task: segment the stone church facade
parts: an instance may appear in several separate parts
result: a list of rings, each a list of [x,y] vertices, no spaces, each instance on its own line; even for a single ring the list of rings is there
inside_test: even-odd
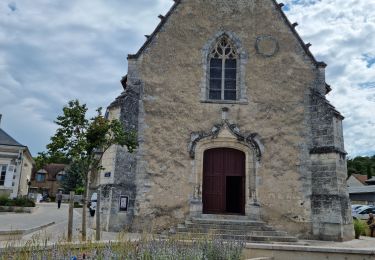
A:
[[[325,64],[316,60],[298,34],[281,9],[282,5],[273,0],[177,0],[165,16],[159,16],[161,22],[136,54],[128,56],[128,74],[122,81],[124,91],[108,108],[108,118],[122,120],[126,129],[137,131],[140,146],[134,154],[127,153],[126,148],[114,146],[103,157],[103,169],[98,179],[102,192],[103,229],[113,231],[127,229],[135,231],[168,229],[192,217],[230,215],[241,215],[253,220],[261,220],[301,238],[344,241],[352,238],[353,230],[346,180],[347,172],[342,130],[342,116],[325,98],[330,89],[325,80]]]

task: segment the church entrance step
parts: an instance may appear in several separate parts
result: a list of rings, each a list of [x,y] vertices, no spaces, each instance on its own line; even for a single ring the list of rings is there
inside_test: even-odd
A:
[[[245,219],[241,220],[237,219],[216,219],[198,218],[192,218],[189,222],[195,223],[198,224],[208,224],[227,225],[233,225],[252,226],[265,225],[265,223],[261,221],[256,221]]]
[[[199,224],[193,223],[185,223],[185,227],[189,228],[190,229],[195,229],[206,230],[215,229],[232,230],[236,230],[255,231],[273,231],[272,227],[270,227],[266,225],[248,225],[250,226],[242,225],[220,224],[203,224],[197,223]]]
[[[238,235],[264,236],[287,236],[287,233],[282,231],[273,231],[253,230],[250,231],[246,230],[241,230],[225,229],[221,229],[201,228],[193,228],[179,227],[176,232],[183,233],[196,233],[217,234]]]
[[[222,234],[216,234],[198,233],[194,233],[178,232],[178,234],[189,239],[194,238],[203,238],[208,236],[209,237],[222,239],[233,240],[243,241],[250,242],[259,243],[280,242],[287,242],[289,243],[294,242],[298,242],[298,239],[294,237],[290,236],[270,236],[244,235]]]
[[[244,215],[228,214],[222,215],[224,214],[201,214],[200,218],[198,219],[202,219],[219,220],[249,220],[249,217]]]
[[[262,221],[252,221],[241,216],[237,216],[233,219],[226,215],[216,218],[213,216],[196,217],[186,220],[184,224],[177,227],[177,234],[187,238],[200,238],[209,237],[223,239],[231,239],[257,243],[287,243],[298,242],[298,238],[289,235],[285,232],[276,230]]]

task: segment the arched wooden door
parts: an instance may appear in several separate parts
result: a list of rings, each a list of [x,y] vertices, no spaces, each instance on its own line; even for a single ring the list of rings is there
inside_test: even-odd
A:
[[[217,148],[204,151],[203,176],[203,214],[244,214],[245,208],[245,154],[241,151],[229,148]]]

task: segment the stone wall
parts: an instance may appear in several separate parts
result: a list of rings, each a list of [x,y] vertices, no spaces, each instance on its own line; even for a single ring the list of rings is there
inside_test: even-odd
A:
[[[225,1],[182,1],[149,47],[138,59],[137,69],[144,87],[143,98],[145,127],[140,136],[143,141],[142,148],[144,152],[143,161],[147,179],[140,179],[139,183],[149,185],[144,189],[140,188],[138,213],[141,217],[135,220],[136,226],[144,227],[145,223],[157,222],[152,227],[161,228],[182,221],[188,214],[188,200],[192,192],[193,177],[192,166],[194,162],[188,157],[186,145],[191,132],[198,131],[205,131],[221,120],[221,108],[225,106],[229,107],[228,120],[240,126],[243,131],[259,133],[265,150],[259,169],[257,180],[259,186],[258,197],[264,209],[263,214],[271,222],[280,223],[280,211],[285,217],[285,221],[294,218],[303,222],[310,219],[309,198],[311,191],[305,189],[305,185],[300,176],[306,173],[300,171],[304,163],[300,161],[300,154],[308,151],[302,149],[307,131],[304,127],[305,91],[316,80],[315,67],[271,1],[237,1],[229,3]],[[227,104],[202,102],[201,90],[206,83],[206,47],[219,32],[226,32],[237,39],[237,45],[243,56],[247,57],[247,63],[243,65],[244,83],[247,89],[247,103],[235,103]],[[261,35],[269,35],[278,42],[279,51],[269,56],[259,55],[255,47],[257,40]],[[219,12],[222,22],[217,23]]]
[[[343,228],[337,223],[349,224],[347,211],[348,207],[344,186],[346,170],[342,138],[341,118],[324,98],[326,90],[323,65],[317,63],[273,0],[235,1],[213,0],[209,1],[183,0],[177,2],[158,27],[157,33],[153,34],[137,54],[129,56],[128,85],[117,106],[121,108],[121,120],[127,128],[137,130],[140,144],[136,154],[128,154],[125,149],[118,149],[116,156],[114,182],[111,186],[112,200],[110,226],[114,231],[127,226],[134,230],[160,230],[184,221],[189,214],[189,200],[194,194],[196,161],[189,156],[188,146],[191,133],[208,130],[221,121],[222,107],[228,107],[227,121],[239,126],[243,132],[258,133],[263,152],[256,173],[256,195],[261,208],[262,219],[302,237],[323,236],[329,231],[327,226],[321,228],[320,223],[332,223],[322,218],[328,214],[320,211],[327,194],[339,204],[329,205],[330,215],[336,216],[333,221],[336,226]],[[204,98],[207,87],[207,51],[216,38],[224,33],[235,42],[241,56],[240,68],[240,100],[232,102],[213,102]],[[131,198],[128,213],[117,214],[119,194],[126,194]],[[342,238],[344,231],[334,230],[335,238]],[[321,191],[315,189],[320,182],[326,187]],[[327,176],[322,175],[319,168],[329,172]],[[331,114],[323,115],[328,109]],[[335,115],[338,120],[333,123]]]

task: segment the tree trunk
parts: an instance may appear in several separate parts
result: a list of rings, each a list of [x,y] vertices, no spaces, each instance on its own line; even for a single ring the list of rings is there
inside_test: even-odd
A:
[[[69,209],[68,226],[68,242],[72,242],[73,226],[73,217],[74,199],[75,193],[74,191],[70,191],[69,204]]]
[[[82,241],[86,241],[87,235],[87,231],[86,226],[87,226],[86,222],[87,216],[87,211],[88,195],[90,179],[90,171],[87,175],[85,186],[85,188],[83,198],[83,205],[84,205],[82,213]]]
[[[96,215],[96,240],[99,241],[100,241],[101,237],[101,228],[100,211],[100,207],[101,191],[100,187],[97,191],[97,198]]]

